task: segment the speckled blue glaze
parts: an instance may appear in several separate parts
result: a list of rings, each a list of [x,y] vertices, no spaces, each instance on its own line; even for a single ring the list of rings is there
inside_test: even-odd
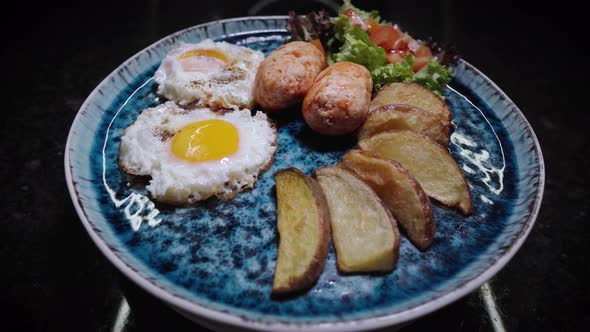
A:
[[[170,46],[177,40],[195,41],[210,37],[253,48],[268,53],[281,44],[287,35],[282,29],[285,20],[273,18],[214,25],[186,30],[160,42],[141,52],[112,74],[123,78],[99,89],[93,98],[102,100],[81,109],[83,120],[73,126],[70,136],[83,137],[72,141],[66,162],[71,169],[76,202],[80,205],[81,218],[87,218],[92,230],[111,252],[135,273],[156,287],[199,306],[239,317],[245,321],[300,323],[306,324],[360,320],[381,316],[395,315],[445,295],[482,274],[499,259],[532,224],[530,216],[539,202],[535,195],[542,184],[542,157],[537,152],[533,134],[510,112],[498,111],[498,107],[514,106],[479,79],[481,74],[462,61],[455,69],[455,78],[445,93],[456,127],[449,149],[468,177],[474,204],[474,213],[468,217],[434,202],[437,225],[436,240],[427,252],[417,251],[404,236],[401,242],[399,263],[393,272],[385,275],[362,275],[344,276],[337,273],[334,252],[331,247],[325,268],[318,281],[310,290],[294,298],[274,299],[270,294],[277,253],[276,207],[273,174],[278,170],[295,166],[309,175],[317,167],[335,164],[342,155],[356,143],[353,137],[328,138],[316,135],[306,127],[295,108],[290,115],[274,116],[278,131],[278,147],[272,167],[262,174],[254,189],[243,192],[231,200],[209,200],[190,207],[179,208],[157,205],[161,222],[153,228],[143,223],[138,231],[133,231],[121,208],[115,207],[103,181],[103,146],[105,154],[105,181],[121,199],[134,192],[148,195],[141,183],[127,184],[130,180],[118,167],[117,159],[121,132],[135,120],[142,110],[164,102],[156,95],[156,84],[150,79]],[[474,163],[474,153],[486,160]],[[502,178],[489,169],[502,169]]]

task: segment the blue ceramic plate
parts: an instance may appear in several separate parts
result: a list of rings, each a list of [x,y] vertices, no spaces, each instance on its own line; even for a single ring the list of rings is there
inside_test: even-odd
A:
[[[317,167],[334,164],[356,142],[348,139],[328,139],[314,135],[297,116],[278,119],[278,148],[274,165],[262,175],[254,189],[240,193],[234,200],[209,200],[195,206],[180,208],[163,207],[153,203],[142,185],[129,186],[117,163],[121,132],[135,120],[142,110],[160,103],[152,76],[170,47],[180,41],[195,42],[208,38],[242,45],[268,53],[283,43],[288,36],[285,16],[240,18],[213,22],[189,28],[162,39],[136,54],[109,75],[91,94],[80,109],[71,128],[65,153],[66,178],[74,205],[90,236],[112,263],[137,284],[185,314],[205,323],[269,330],[291,330],[306,327],[338,331],[374,328],[402,323],[437,309],[474,290],[500,270],[520,247],[534,223],[541,201],[544,184],[544,165],[538,141],[524,116],[506,95],[484,75],[464,60],[456,66],[453,81],[445,92],[457,128],[453,135],[450,150],[468,178],[474,203],[474,213],[467,218],[454,210],[435,204],[437,225],[436,240],[427,252],[419,252],[403,237],[398,265],[390,275],[338,275],[333,248],[317,284],[306,293],[287,300],[277,300],[270,297],[278,241],[273,174],[278,170],[294,166],[309,174]]]

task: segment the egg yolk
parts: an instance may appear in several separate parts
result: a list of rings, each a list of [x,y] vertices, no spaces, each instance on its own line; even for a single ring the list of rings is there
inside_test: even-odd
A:
[[[203,49],[198,49],[189,51],[181,55],[179,58],[183,70],[187,72],[197,72],[208,73],[220,71],[227,65],[228,60],[225,54],[217,50]]]
[[[206,49],[195,49],[197,50],[192,50],[185,53],[181,55],[179,59],[181,60],[192,57],[201,56],[210,57],[215,58],[227,63],[229,61],[228,60],[225,54],[221,52],[216,50]]]
[[[180,129],[173,138],[171,144],[172,153],[177,157],[190,162],[200,162],[214,160],[218,160],[231,155],[237,151],[239,139],[237,128],[230,123],[222,120],[212,119],[189,124]]]

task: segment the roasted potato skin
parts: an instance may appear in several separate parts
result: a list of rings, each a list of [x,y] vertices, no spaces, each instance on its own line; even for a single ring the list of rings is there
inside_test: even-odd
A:
[[[315,131],[324,135],[341,135],[351,133],[360,127],[367,117],[373,83],[369,71],[363,66],[349,62],[338,62],[325,69],[316,79],[313,85],[304,98],[302,106],[303,117],[307,124]]]
[[[261,63],[258,69],[254,85],[254,98],[261,108],[267,111],[276,111],[284,109],[297,104],[301,102],[319,74],[327,65],[325,54],[324,54],[315,46],[311,43],[299,41],[295,41],[283,45],[274,51],[266,58]]]
[[[362,195],[372,203],[374,209],[383,212],[386,224],[391,226],[391,233],[392,247],[387,251],[382,252],[383,255],[375,257],[368,254],[365,257],[366,260],[355,264],[345,257],[343,251],[351,251],[347,248],[352,243],[346,239],[338,238],[338,230],[335,225],[341,224],[354,225],[361,220],[350,220],[346,224],[341,220],[337,220],[338,215],[330,214],[332,229],[333,244],[336,251],[338,270],[343,273],[382,272],[388,272],[395,268],[399,257],[400,235],[395,218],[372,189],[360,177],[350,170],[337,166],[325,166],[315,170],[313,176],[324,190],[328,203],[329,208],[333,208],[329,204],[343,201],[347,203],[351,196]],[[323,182],[323,177],[329,177],[336,175],[340,175],[353,179],[356,184],[355,190],[346,192],[331,192],[334,188]],[[346,209],[356,209],[358,214],[362,214],[366,211],[361,209],[365,206],[352,203],[346,205]],[[362,237],[356,232],[353,236],[357,239]],[[363,250],[368,246],[363,246],[358,249]],[[371,258],[378,258],[372,261]]]
[[[414,176],[428,196],[448,206],[457,208],[465,215],[470,215],[473,211],[473,204],[469,185],[461,169],[448,150],[425,135],[409,130],[390,130],[366,138],[358,142],[359,148],[383,158],[397,161]]]
[[[304,274],[298,278],[290,279],[288,285],[282,286],[276,286],[273,282],[272,294],[275,296],[281,296],[310,288],[318,278],[323,270],[329,250],[329,245],[331,236],[330,227],[330,217],[328,205],[324,194],[318,183],[312,178],[295,168],[290,168],[284,169],[275,173],[275,179],[285,174],[290,173],[304,180],[311,191],[314,199],[314,206],[308,208],[311,209],[316,208],[319,223],[318,227],[319,239],[314,255]],[[279,195],[277,191],[277,200]]]
[[[423,251],[427,249],[433,242],[436,230],[436,223],[430,200],[419,184],[411,174],[397,162],[392,160],[381,158],[368,152],[360,150],[351,150],[345,154],[337,165],[352,171],[371,187],[380,198],[385,206],[391,211],[399,226],[403,229],[410,240],[417,248]]]
[[[445,101],[437,96],[431,91],[424,87],[416,83],[389,83],[376,92],[369,106],[369,113],[385,105],[398,104],[405,104],[419,108],[430,113],[440,119],[445,124],[449,124],[452,120],[452,114],[448,106]]]
[[[380,107],[370,112],[362,127],[359,129],[358,138],[360,140],[384,131],[395,129],[406,129],[415,131],[423,134],[431,138],[443,146],[448,146],[451,134],[451,124],[442,121],[434,115],[419,108],[404,104],[393,104]]]

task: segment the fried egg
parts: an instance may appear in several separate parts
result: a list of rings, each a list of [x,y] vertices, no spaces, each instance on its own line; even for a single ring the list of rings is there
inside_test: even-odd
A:
[[[185,105],[195,102],[200,106],[216,109],[223,108],[251,108],[254,104],[253,92],[254,86],[254,80],[260,63],[264,58],[264,53],[244,47],[224,42],[216,42],[209,39],[195,44],[181,43],[167,54],[153,77],[158,86],[158,94],[181,105]]]
[[[271,166],[276,148],[276,129],[263,112],[257,112],[254,116],[248,109],[225,112],[215,112],[206,108],[184,109],[172,102],[167,102],[156,107],[144,110],[133,124],[126,128],[122,135],[119,153],[119,164],[125,172],[136,175],[150,175],[151,179],[146,188],[155,199],[161,202],[176,205],[191,204],[212,196],[224,198],[232,197],[241,190],[253,187],[260,172]]]

